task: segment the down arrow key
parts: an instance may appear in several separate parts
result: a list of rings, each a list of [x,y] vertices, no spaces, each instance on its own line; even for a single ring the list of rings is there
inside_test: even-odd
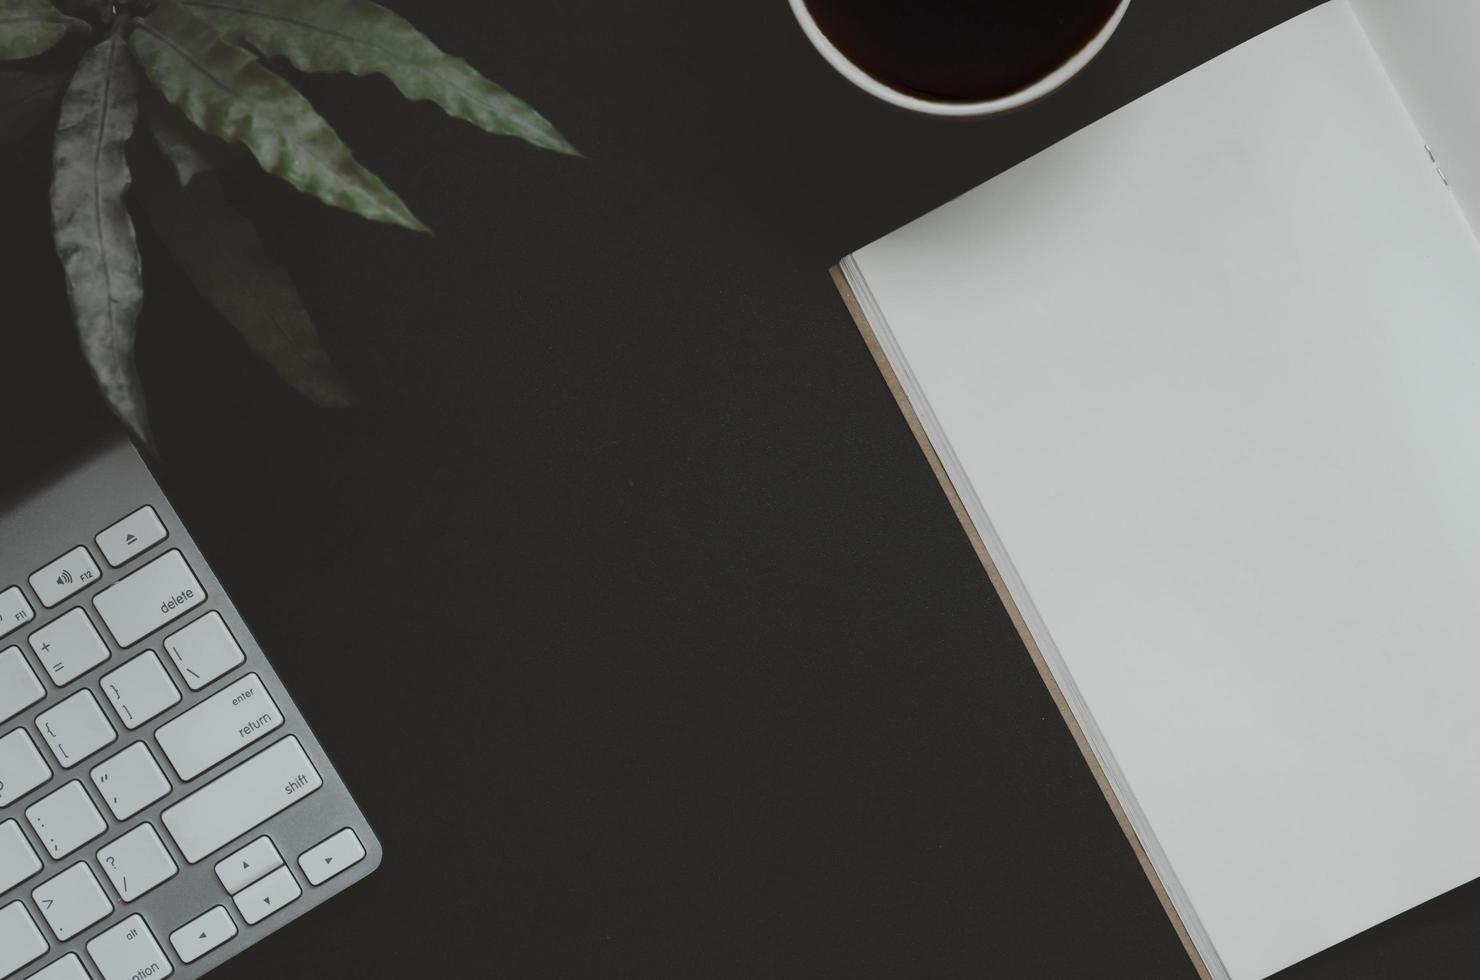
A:
[[[302,895],[301,888],[288,867],[281,867],[234,897],[237,906],[248,925],[254,925],[288,905]]]

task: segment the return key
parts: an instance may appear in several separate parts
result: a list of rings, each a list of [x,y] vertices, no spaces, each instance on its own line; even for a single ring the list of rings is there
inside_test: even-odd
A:
[[[256,673],[243,677],[159,729],[155,735],[159,744],[181,779],[187,781],[195,778],[231,755],[264,737],[283,725],[283,716]]]

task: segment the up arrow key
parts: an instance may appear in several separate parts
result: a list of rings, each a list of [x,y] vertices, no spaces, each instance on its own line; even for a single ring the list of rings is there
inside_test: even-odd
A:
[[[216,875],[229,894],[236,894],[283,865],[282,858],[270,838],[264,836],[257,839],[245,847],[231,854],[216,865]]]

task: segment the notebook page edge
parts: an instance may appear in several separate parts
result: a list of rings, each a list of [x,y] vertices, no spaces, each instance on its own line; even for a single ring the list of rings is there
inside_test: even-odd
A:
[[[950,503],[1033,662],[1192,963],[1202,980],[1229,980],[1229,974],[1128,785],[1045,625],[944,433],[871,291],[854,255],[848,255],[832,271],[834,282]]]

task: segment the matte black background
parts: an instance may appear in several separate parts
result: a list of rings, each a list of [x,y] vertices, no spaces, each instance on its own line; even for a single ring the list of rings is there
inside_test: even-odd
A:
[[[563,0],[460,4],[398,2],[427,32],[545,110],[588,155],[571,161],[484,136],[375,80],[311,79],[304,86],[357,150],[438,233],[431,238],[356,222],[263,181],[249,202],[275,254],[293,270],[359,405],[341,414],[311,408],[255,363],[145,237],[150,285],[140,353],[162,449],[161,478],[383,837],[388,857],[380,874],[217,973],[223,979],[270,976],[1189,978],[1193,972],[825,273],[836,259],[1214,55],[1312,5],[1308,0],[1136,0],[1121,33],[1087,73],[1051,100],[1005,119],[953,124],[900,114],[851,89],[814,55],[782,1],[604,3]],[[18,264],[5,323],[10,378],[70,393],[37,411],[71,411],[87,384],[71,343],[39,198],[9,188],[0,233]],[[1289,972],[1291,978],[1471,977],[1480,942],[1480,889],[1470,886]]]

